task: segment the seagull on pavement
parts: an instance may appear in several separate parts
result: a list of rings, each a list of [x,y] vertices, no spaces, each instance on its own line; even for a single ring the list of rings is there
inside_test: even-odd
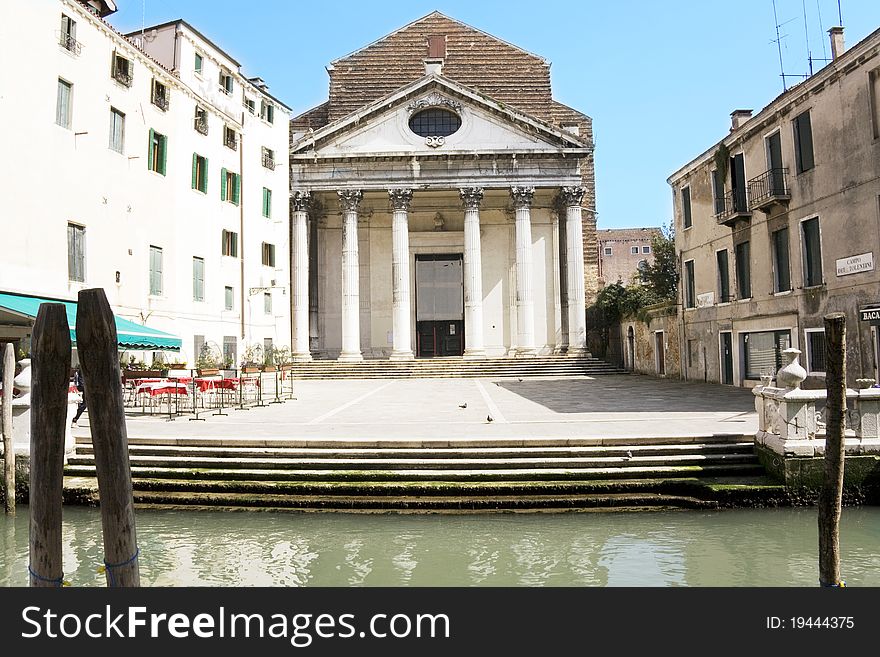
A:
[[[459,404],[459,407],[463,409],[468,407],[466,402],[464,403]]]
[[[487,415],[487,422],[493,422],[494,418],[490,415]]]

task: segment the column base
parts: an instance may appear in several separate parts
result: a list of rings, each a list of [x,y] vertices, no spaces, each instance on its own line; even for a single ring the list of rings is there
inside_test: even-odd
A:
[[[310,352],[305,352],[303,353],[294,353],[291,357],[294,362],[311,362],[313,359]]]
[[[393,351],[392,352],[389,357],[389,360],[394,361],[409,361],[414,360],[414,353],[411,351],[401,351],[397,352]]]
[[[575,357],[582,357],[590,355],[586,348],[582,347],[569,347],[567,351],[567,355]]]
[[[477,360],[486,359],[487,357],[484,349],[476,349],[472,350],[466,350],[462,356],[464,360]]]
[[[360,362],[364,361],[363,356],[360,352],[354,352],[350,353],[342,352],[337,359],[338,362]]]
[[[531,358],[537,356],[537,349],[533,347],[525,347],[521,348],[516,348],[515,358]]]

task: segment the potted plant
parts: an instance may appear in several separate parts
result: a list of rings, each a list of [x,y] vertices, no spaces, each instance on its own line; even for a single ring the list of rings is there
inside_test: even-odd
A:
[[[282,346],[274,349],[274,357],[275,365],[281,369],[281,371],[287,371],[291,369],[292,365],[292,361],[290,348],[286,346]]]
[[[277,371],[276,354],[275,348],[271,346],[265,349],[263,363],[263,372],[273,372]]]
[[[252,344],[247,347],[244,352],[241,363],[241,369],[245,374],[259,372],[260,370],[260,365],[263,360],[263,352],[262,347],[258,344]]]
[[[199,376],[215,376],[219,374],[220,356],[216,349],[209,343],[202,344],[196,364]]]

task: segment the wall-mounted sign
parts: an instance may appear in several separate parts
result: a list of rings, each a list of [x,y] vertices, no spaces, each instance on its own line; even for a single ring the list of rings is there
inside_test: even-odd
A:
[[[838,277],[852,274],[874,270],[873,252],[866,253],[836,260],[836,271]]]
[[[697,295],[697,307],[702,308],[712,306],[714,303],[714,292],[708,292],[701,294]]]
[[[865,322],[869,322],[875,325],[880,324],[880,307],[876,307],[874,308],[862,308],[860,311],[861,321]]]

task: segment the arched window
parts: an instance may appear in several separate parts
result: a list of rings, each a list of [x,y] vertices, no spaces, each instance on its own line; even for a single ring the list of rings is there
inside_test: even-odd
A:
[[[446,137],[456,132],[461,127],[461,120],[459,116],[453,112],[445,109],[437,108],[430,108],[417,113],[410,118],[409,125],[410,129],[416,134],[423,137]]]

